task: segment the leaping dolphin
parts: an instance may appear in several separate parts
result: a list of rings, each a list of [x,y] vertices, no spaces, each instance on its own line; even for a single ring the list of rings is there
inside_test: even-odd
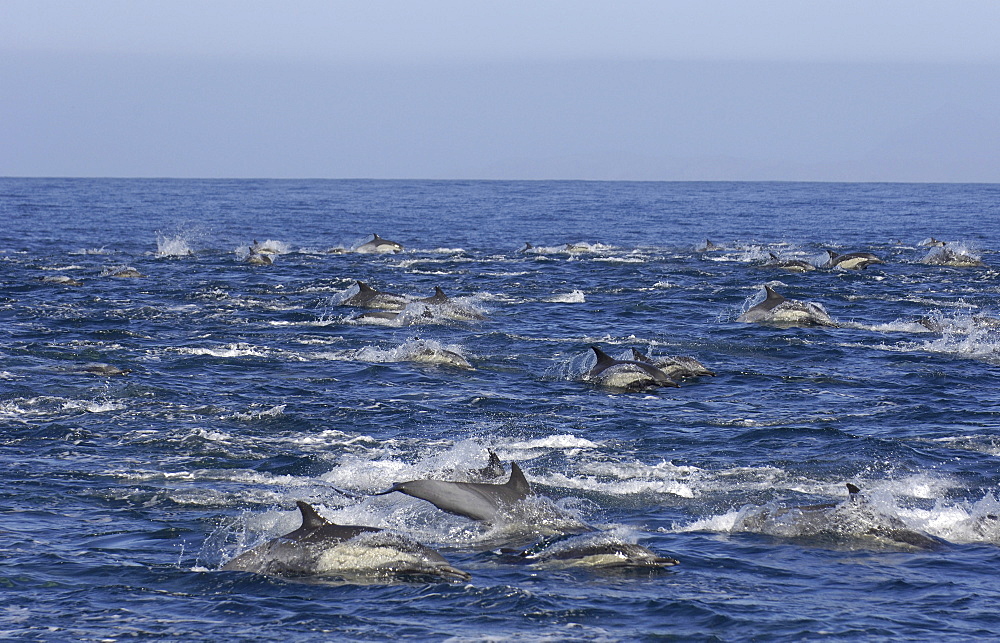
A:
[[[373,239],[357,247],[354,252],[365,253],[397,253],[403,251],[404,247],[400,243],[382,238],[376,233],[373,233]]]
[[[871,265],[885,262],[872,253],[864,252],[858,252],[843,254],[838,254],[827,249],[829,259],[824,267],[848,270],[857,270],[864,269]]]
[[[739,316],[736,321],[746,323],[761,323],[788,326],[798,325],[803,326],[816,325],[834,327],[838,326],[820,305],[813,303],[787,299],[772,289],[769,285],[764,285],[766,298]]]
[[[586,374],[586,379],[607,387],[631,390],[642,388],[648,386],[658,386],[679,387],[678,383],[660,369],[648,362],[616,359],[608,355],[596,346],[590,346],[597,358],[597,364]]]
[[[446,580],[461,581],[470,579],[470,574],[452,567],[438,552],[412,540],[373,527],[335,524],[320,516],[312,506],[302,501],[297,501],[303,524],[298,529],[246,551],[227,562],[221,569],[225,571],[242,571],[271,575],[293,576],[312,575],[415,575],[439,577]]]
[[[385,495],[397,491],[429,502],[446,512],[481,521],[493,521],[501,511],[515,505],[532,493],[530,486],[519,466],[512,461],[510,479],[505,483],[499,484],[475,482],[454,482],[426,479],[397,483],[387,490],[373,495]]]

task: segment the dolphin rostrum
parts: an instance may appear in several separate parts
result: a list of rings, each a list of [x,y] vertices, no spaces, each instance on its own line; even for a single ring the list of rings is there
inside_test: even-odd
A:
[[[420,575],[440,577],[449,580],[469,580],[469,574],[453,567],[436,551],[414,541],[374,527],[350,525],[337,525],[320,516],[312,506],[302,501],[296,501],[303,521],[298,529],[268,541],[237,556],[221,567],[225,571],[243,571],[271,575],[295,576],[310,575]]]
[[[623,389],[635,389],[653,385],[678,387],[679,385],[664,372],[649,362],[633,360],[618,360],[608,355],[596,346],[590,346],[597,358],[597,363],[587,374],[586,378],[604,386]]]
[[[454,482],[426,479],[397,483],[387,490],[373,495],[384,495],[397,491],[429,502],[446,512],[481,521],[493,521],[501,511],[518,503],[532,493],[530,486],[519,466],[512,461],[510,479],[505,483],[499,484],[475,482]]]

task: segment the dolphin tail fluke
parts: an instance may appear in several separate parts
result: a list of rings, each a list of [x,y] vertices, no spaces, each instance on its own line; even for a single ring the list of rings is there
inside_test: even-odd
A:
[[[314,508],[309,504],[300,500],[296,503],[301,513],[302,519],[302,528],[313,529],[321,527],[325,525],[333,524],[318,514]]]
[[[522,471],[516,462],[511,462],[511,475],[509,480],[504,486],[523,495],[527,495],[531,493],[531,488]]]

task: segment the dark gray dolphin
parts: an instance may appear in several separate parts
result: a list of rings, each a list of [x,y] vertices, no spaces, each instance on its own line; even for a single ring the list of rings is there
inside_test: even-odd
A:
[[[373,495],[382,495],[398,492],[427,501],[444,511],[476,520],[485,521],[493,521],[501,511],[518,503],[532,493],[530,486],[519,466],[512,461],[510,479],[505,483],[499,484],[471,482],[455,482],[425,479],[397,483],[387,490]]]
[[[392,293],[376,290],[363,281],[356,281],[359,291],[355,294],[343,301],[342,305],[357,307],[400,311],[407,305],[407,300],[404,296]]]
[[[708,369],[696,359],[686,356],[669,356],[659,357],[655,361],[637,349],[632,348],[633,357],[635,361],[650,363],[657,367],[673,379],[706,376],[715,376],[716,373]]]
[[[660,369],[647,362],[627,360],[618,360],[608,355],[596,346],[590,346],[597,358],[597,363],[587,374],[587,379],[602,385],[614,388],[633,389],[648,386],[670,386],[675,387],[680,386]]]
[[[398,253],[404,249],[400,243],[382,238],[376,233],[373,233],[373,239],[357,247],[354,252],[367,253],[389,253],[387,252]]]
[[[858,252],[843,254],[838,254],[827,249],[829,259],[824,267],[851,270],[858,270],[867,268],[870,265],[885,262],[872,253],[864,252]]]
[[[398,536],[373,527],[335,524],[321,517],[312,506],[302,501],[297,501],[303,523],[298,529],[246,551],[227,562],[221,569],[227,571],[244,571],[263,574],[289,576],[355,574],[380,575],[422,575],[435,576],[450,580],[469,580],[469,574],[453,567],[436,551],[409,539]],[[343,551],[339,553],[332,551],[343,546]]]

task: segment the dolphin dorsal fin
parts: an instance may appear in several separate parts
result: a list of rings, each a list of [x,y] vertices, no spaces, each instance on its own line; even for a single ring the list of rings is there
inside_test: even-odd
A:
[[[377,241],[381,240],[381,239],[377,233],[373,233],[373,240],[371,241]]]
[[[645,354],[637,349],[632,348],[633,360],[641,362],[651,363],[650,358]]]
[[[609,366],[618,362],[615,359],[605,353],[599,348],[595,346],[591,346],[591,348],[594,352],[597,358],[597,363],[595,367],[596,368],[604,366]]]
[[[356,282],[359,288],[359,292],[375,292],[375,290],[366,283],[359,280]]]
[[[858,495],[862,491],[859,487],[851,483],[846,483],[846,486],[852,499]]]
[[[319,515],[311,505],[301,500],[296,502],[302,517],[302,528],[309,529],[315,529],[332,523]]]
[[[510,478],[504,486],[523,495],[527,495],[531,493],[531,488],[522,471],[516,462],[511,462],[511,473]]]
[[[787,299],[772,289],[769,285],[765,285],[766,298],[765,301],[770,307],[776,306]]]

